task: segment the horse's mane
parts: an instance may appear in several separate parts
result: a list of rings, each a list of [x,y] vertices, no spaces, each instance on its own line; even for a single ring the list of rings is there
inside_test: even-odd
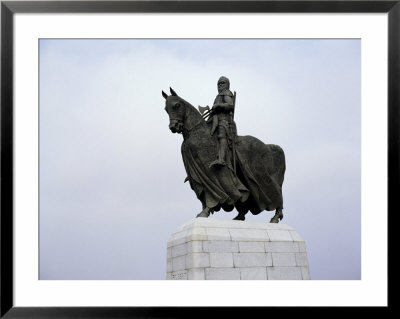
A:
[[[190,103],[184,99],[177,95],[176,96],[180,101],[181,103],[185,105],[186,110],[185,119],[185,123],[184,125],[186,129],[186,133],[183,134],[184,138],[188,136],[189,132],[196,128],[200,129],[201,128],[207,126],[207,124],[205,120],[198,110]]]
[[[198,112],[196,108],[190,103],[181,97],[179,96],[177,96],[182,102],[188,106],[189,106],[194,110]]]
[[[180,96],[176,96],[187,106],[185,107],[189,107],[190,111],[190,112],[194,112],[192,114],[194,115],[195,113],[195,117],[202,118],[205,123],[205,121],[204,119],[198,110],[190,103],[181,97]],[[189,114],[191,113],[186,113]]]

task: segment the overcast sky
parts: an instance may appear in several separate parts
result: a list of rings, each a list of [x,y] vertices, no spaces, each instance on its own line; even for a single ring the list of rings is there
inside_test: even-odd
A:
[[[194,218],[201,210],[201,205],[188,183],[183,183],[186,176],[180,151],[183,136],[170,133],[161,90],[168,92],[170,86],[183,98],[194,105],[212,105],[217,92],[217,80],[222,74],[230,79],[231,90],[237,92],[235,118],[239,135],[252,135],[267,143],[281,145],[286,155],[286,172],[283,186],[284,218],[281,222],[292,226],[306,241],[311,279],[361,279],[361,42],[357,40],[63,40],[42,40],[40,47],[40,279],[135,279],[146,280],[166,278],[166,248],[169,236],[178,227]],[[269,221],[275,212],[263,212],[258,215],[246,214],[247,221]],[[237,213],[220,211],[209,218],[232,219]]]

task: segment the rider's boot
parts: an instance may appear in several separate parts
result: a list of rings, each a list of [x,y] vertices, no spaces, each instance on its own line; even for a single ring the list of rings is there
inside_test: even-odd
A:
[[[216,160],[211,163],[209,167],[217,167],[215,168],[226,166],[225,157],[227,145],[227,142],[225,138],[221,138],[219,142],[218,158]]]

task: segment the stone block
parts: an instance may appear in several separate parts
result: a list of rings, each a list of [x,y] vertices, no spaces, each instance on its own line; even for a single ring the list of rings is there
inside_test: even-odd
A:
[[[187,253],[199,252],[203,252],[203,241],[189,241],[187,244]]]
[[[259,229],[269,229],[290,230],[294,230],[291,226],[284,224],[280,223],[276,224],[263,222],[263,223],[258,222],[229,220],[224,220],[212,218],[197,218],[192,220],[177,228],[176,232],[177,232],[193,228],[203,227],[210,228],[225,228],[230,229],[234,228]]]
[[[270,239],[270,241],[293,241],[293,239],[289,232],[290,231],[282,230],[268,230],[268,234]]]
[[[204,228],[194,228],[187,230],[187,236],[186,241],[192,241],[207,240],[208,237],[207,236],[206,229]]]
[[[299,252],[303,252],[306,253],[306,245],[304,241],[302,242],[297,242],[299,248]]]
[[[239,252],[266,252],[265,247],[265,243],[260,241],[261,242],[239,242]]]
[[[172,257],[175,257],[185,255],[187,254],[187,244],[185,243],[183,244],[181,244],[174,246],[171,247],[172,253]]]
[[[187,279],[190,280],[205,280],[205,273],[204,268],[194,268],[196,269],[192,269],[188,270],[187,275]]]
[[[172,266],[172,259],[167,259],[167,272],[169,273],[173,271]]]
[[[173,272],[183,270],[185,270],[186,266],[186,256],[181,256],[173,258],[172,259],[172,270]]]
[[[309,268],[307,267],[299,267],[301,268],[302,278],[304,280],[308,280],[312,279],[310,277]]]
[[[272,253],[272,265],[275,266],[296,266],[296,258],[295,253]]]
[[[250,268],[240,268],[241,280],[266,280],[267,278],[267,274],[266,267],[252,267]]]
[[[206,268],[205,270],[205,274],[206,280],[240,280],[240,269],[238,268]]]
[[[229,230],[232,240],[235,241],[258,241],[262,242],[269,241],[267,230],[263,229],[231,229]]]
[[[299,249],[297,243],[289,241],[278,241],[274,242],[265,242],[265,248],[266,252],[299,252]]]
[[[203,248],[204,252],[221,252],[219,253],[228,252],[239,252],[239,246],[238,242],[234,242],[225,240],[221,241],[204,241],[203,244]]]
[[[229,253],[210,253],[210,267],[233,267],[233,258],[232,253],[228,252]]]
[[[186,257],[186,269],[199,268],[210,267],[210,262],[209,253],[190,253],[183,257]]]
[[[210,240],[221,240],[219,241],[227,240],[231,240],[230,234],[228,230],[229,229],[221,228],[207,228],[206,233],[207,231],[207,239]]]
[[[302,280],[302,272],[300,268],[298,267],[267,267],[267,279],[270,280]]]
[[[168,242],[167,247],[175,246],[181,244],[185,243],[187,240],[187,231],[181,231],[183,232],[179,232],[172,234]]]
[[[234,262],[234,266],[237,267],[261,267],[272,266],[272,263],[271,254],[267,253],[233,253]]]
[[[289,232],[294,242],[295,241],[300,242],[304,242],[304,240],[296,231],[293,230],[289,231]]]
[[[306,266],[306,267],[308,266],[308,262],[307,255],[306,253],[297,253],[295,254],[296,260],[296,265],[299,266]]]

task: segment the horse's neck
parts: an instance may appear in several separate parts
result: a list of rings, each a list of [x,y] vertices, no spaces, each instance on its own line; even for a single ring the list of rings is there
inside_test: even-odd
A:
[[[186,110],[186,114],[184,122],[184,126],[185,130],[184,138],[189,136],[192,132],[200,128],[206,124],[202,116],[192,105],[188,104]]]

